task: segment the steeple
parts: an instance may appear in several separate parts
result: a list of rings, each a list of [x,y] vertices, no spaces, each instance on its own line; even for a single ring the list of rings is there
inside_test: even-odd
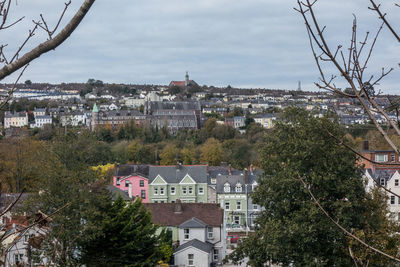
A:
[[[97,113],[98,111],[98,109],[96,104],[95,102],[92,110],[92,113]]]
[[[189,84],[189,78],[188,71],[186,71],[185,80],[185,86],[188,86]]]

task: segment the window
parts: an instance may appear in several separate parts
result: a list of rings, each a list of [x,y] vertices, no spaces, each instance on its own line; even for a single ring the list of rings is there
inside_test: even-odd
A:
[[[194,266],[194,254],[188,254],[188,265],[190,266]]]
[[[130,181],[129,180],[125,180],[125,187],[129,187]]]
[[[398,203],[400,206],[400,196],[398,199]]]
[[[399,186],[399,180],[397,179],[395,179],[395,183],[394,181],[395,186]]]
[[[240,224],[240,216],[234,216],[234,223],[236,224]]]
[[[144,187],[144,180],[140,180],[140,187]]]
[[[28,243],[29,239],[29,235],[24,235],[24,243]]]
[[[186,195],[187,193],[187,188],[186,187],[182,187],[182,194]]]
[[[237,210],[241,210],[241,201],[237,201],[237,203],[235,204],[237,204],[236,208]]]
[[[388,155],[384,154],[386,155],[382,154],[376,154],[375,157],[375,161],[380,162],[387,162],[388,160]]]
[[[229,193],[230,191],[230,187],[229,183],[225,183],[224,186],[224,191],[225,193]]]
[[[160,187],[160,195],[164,195],[164,187]]]
[[[189,186],[188,188],[188,192],[189,194],[193,194],[193,187]]]
[[[120,185],[120,178],[118,176],[116,179],[116,184],[119,185]]]
[[[186,228],[184,230],[184,239],[187,240],[190,238],[190,229]]]
[[[202,195],[203,193],[204,195],[204,188],[203,187],[199,187],[198,189],[198,193]]]
[[[213,258],[214,261],[218,261],[219,258],[218,253],[219,252],[218,249],[214,249]]]
[[[216,184],[217,180],[216,182],[216,178],[211,178],[211,182],[212,184]]]
[[[400,211],[398,214],[398,221],[400,221]]]
[[[158,187],[154,187],[154,195],[158,195]]]
[[[230,209],[230,204],[227,200],[225,203],[225,209],[228,210]]]
[[[242,192],[242,186],[240,183],[236,184],[235,191],[235,192],[239,193]]]
[[[211,227],[207,227],[207,235],[208,239],[213,239],[213,228]]]
[[[380,180],[380,185],[385,186],[385,180],[386,179],[382,178]]]
[[[391,196],[390,198],[390,202],[391,204],[395,204],[395,196]]]
[[[173,185],[170,189],[170,191],[171,195],[175,195],[175,188]]]
[[[144,199],[146,198],[146,191],[145,190],[141,190],[141,198]]]
[[[253,205],[253,210],[258,210],[258,205],[256,204]]]
[[[391,156],[391,161],[394,162],[395,162],[395,155],[393,153]]]

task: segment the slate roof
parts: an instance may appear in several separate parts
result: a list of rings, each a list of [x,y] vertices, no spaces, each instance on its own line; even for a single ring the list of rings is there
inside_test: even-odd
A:
[[[179,228],[205,228],[207,226],[204,222],[199,219],[198,219],[195,217],[194,217],[179,225]]]
[[[378,181],[379,183],[380,179],[384,178],[386,182],[391,179],[391,178],[397,170],[400,174],[400,170],[398,169],[379,169],[375,170],[375,174],[374,172],[373,174],[371,169],[367,169],[367,170],[371,176],[373,178],[377,181]]]
[[[136,174],[142,176],[146,178],[148,178],[149,172],[149,165],[141,164],[142,165],[131,164],[127,164],[125,165],[121,165],[117,166],[116,171],[116,176],[128,176]]]
[[[120,196],[124,199],[123,200],[127,201],[132,200],[129,197],[129,196],[128,192],[122,190],[112,185],[107,185],[107,187],[106,187],[110,194],[113,202],[114,201]]]
[[[246,193],[245,182],[245,175],[221,175],[217,177],[217,179],[216,190],[217,194],[227,194],[227,192],[224,192],[224,187],[227,182],[230,186],[230,194],[235,194],[236,184],[240,183],[242,186],[242,192],[240,193]],[[251,186],[247,186],[247,193],[251,193],[252,191],[252,185],[254,181],[257,181],[257,175],[251,175],[249,172],[248,177],[248,184]]]
[[[213,247],[213,245],[207,242],[203,242],[197,239],[192,239],[194,240],[191,240],[178,247],[175,251],[175,253],[176,253],[189,247],[193,247],[198,249],[207,253],[210,253]]]
[[[154,179],[159,175],[168,183],[179,183],[187,174],[197,183],[207,183],[207,165],[174,165],[172,166],[150,166],[149,171],[149,183],[153,182]]]
[[[153,112],[157,110],[169,110],[167,109],[176,110],[201,110],[200,103],[197,101],[190,101],[174,102],[170,101],[166,102],[160,101],[152,101],[148,103],[149,107],[149,109]]]
[[[205,223],[206,225],[214,227],[220,227],[223,222],[223,209],[220,208],[219,204],[209,203],[180,203],[182,207],[182,211],[179,213],[174,212],[174,208],[178,203],[145,203],[144,205],[149,209],[152,215],[153,223],[164,226],[178,226],[194,217],[195,217]]]

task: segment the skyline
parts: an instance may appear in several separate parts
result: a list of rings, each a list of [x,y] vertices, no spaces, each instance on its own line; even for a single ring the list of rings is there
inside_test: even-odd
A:
[[[108,83],[152,84],[167,84],[172,80],[183,80],[186,71],[200,85],[204,85],[282,89],[296,89],[300,80],[303,90],[317,90],[313,84],[318,78],[317,68],[312,57],[304,24],[300,15],[294,11],[295,1],[282,2],[277,0],[264,1],[258,0],[244,1],[230,0],[196,0],[188,2],[177,0],[164,1],[160,0],[137,1],[133,4],[127,0],[117,0],[112,3],[97,1],[77,29],[66,42],[56,49],[35,60],[27,69],[21,81],[58,83],[65,82],[85,82],[90,78],[98,79]],[[342,0],[329,3],[319,1],[316,10],[321,22],[327,26],[327,37],[333,47],[348,40],[351,33],[352,13],[357,15],[359,26],[359,40],[368,28],[373,35],[379,27],[379,21],[374,13],[367,8],[368,1],[357,0],[350,3]],[[40,12],[50,21],[56,21],[63,8],[63,1],[42,0],[40,5],[35,1],[20,1],[13,8],[15,18],[22,14],[26,16],[23,22],[12,29],[2,34],[9,44],[8,49],[15,48],[27,34],[27,25],[32,25],[31,19],[38,19]],[[395,67],[393,73],[383,81],[379,87],[385,93],[395,93],[400,80],[398,61],[400,54],[393,38],[385,28],[378,40],[370,69],[379,73],[382,67]],[[63,22],[67,22],[82,2],[73,0]],[[396,15],[388,2],[384,6],[392,21],[400,21],[400,15]],[[17,78],[15,74],[0,82],[12,82]]]

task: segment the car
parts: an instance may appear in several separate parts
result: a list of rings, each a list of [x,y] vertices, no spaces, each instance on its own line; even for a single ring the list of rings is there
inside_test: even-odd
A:
[[[240,238],[240,236],[238,235],[230,235],[229,234],[228,239],[230,242],[231,243],[237,243]]]

